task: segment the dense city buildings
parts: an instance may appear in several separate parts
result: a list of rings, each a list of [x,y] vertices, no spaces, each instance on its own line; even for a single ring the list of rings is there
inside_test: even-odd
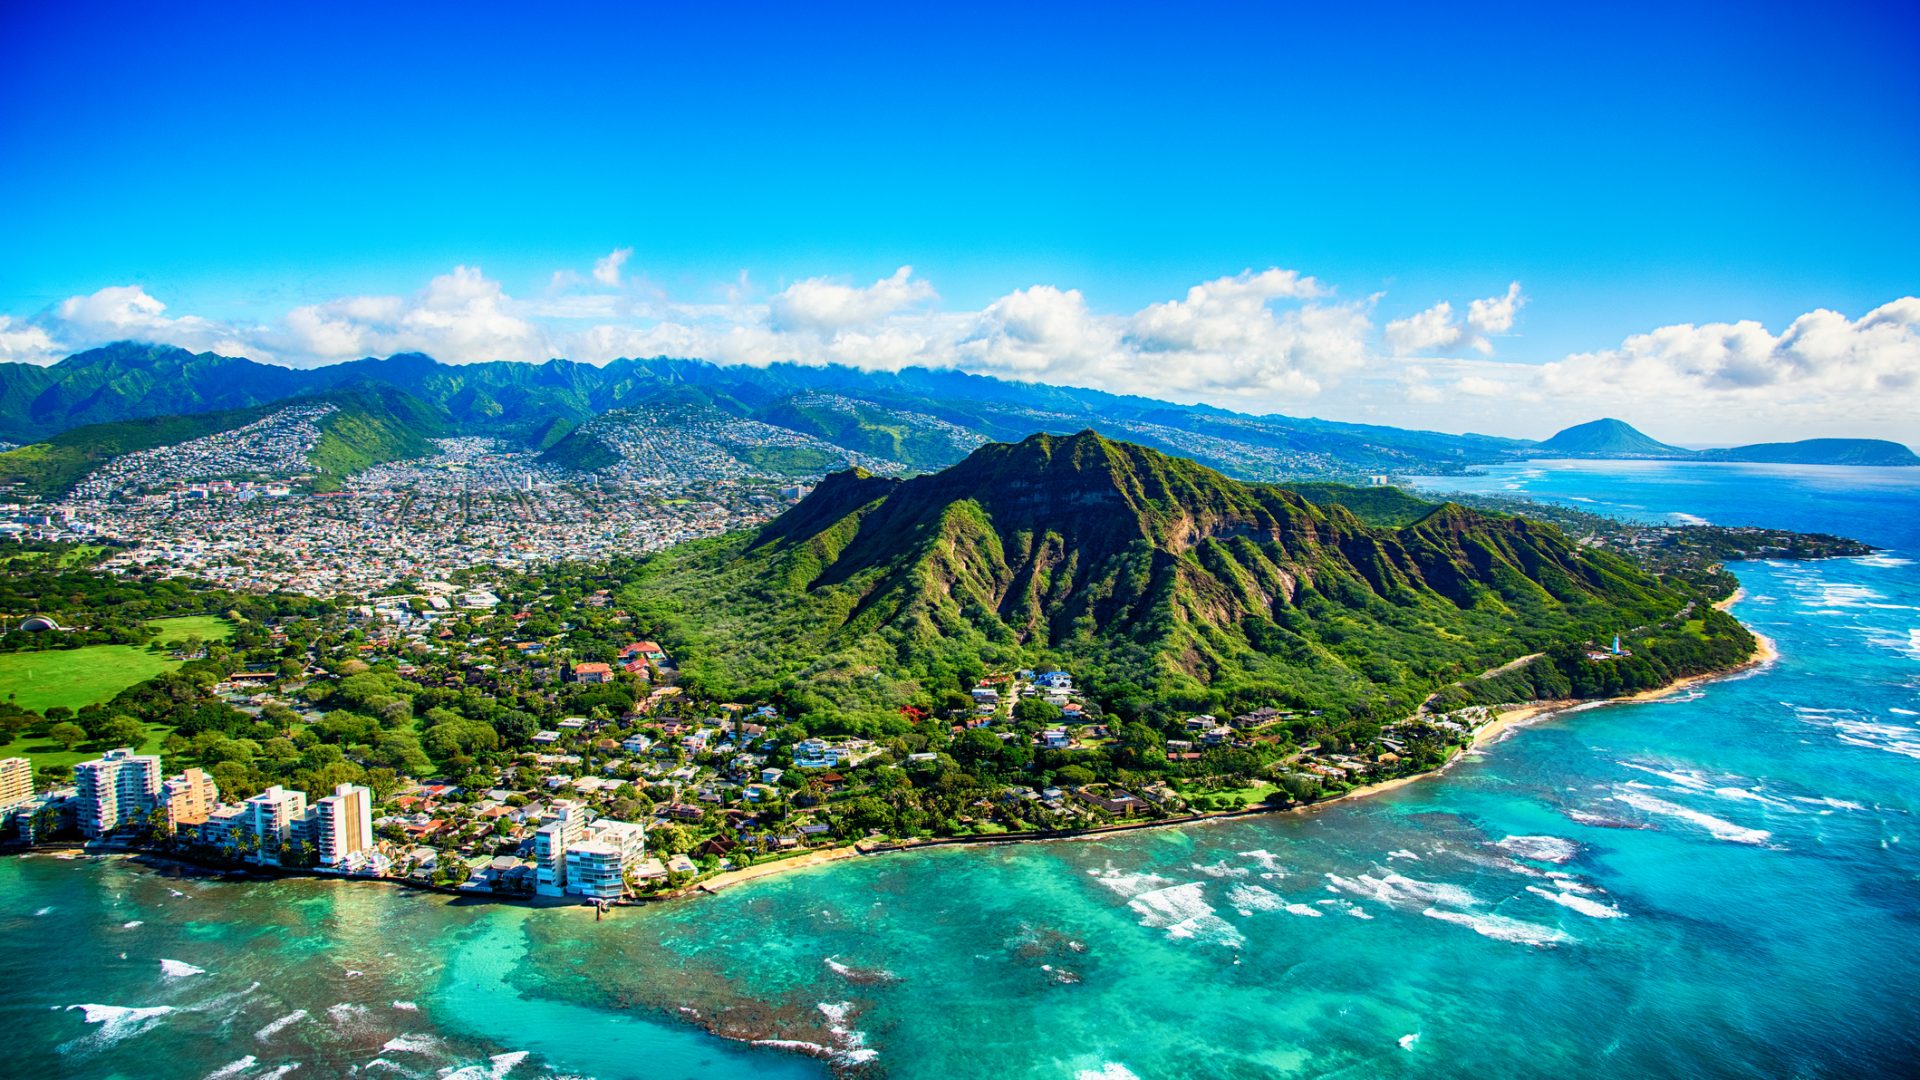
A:
[[[495,440],[467,437],[439,440],[435,456],[374,466],[347,478],[338,491],[313,493],[273,481],[201,478],[235,463],[204,448],[151,479],[114,459],[55,506],[18,507],[12,516],[24,534],[55,538],[111,540],[123,546],[104,563],[105,569],[191,578],[243,591],[285,590],[316,595],[370,595],[401,581],[443,580],[474,567],[524,568],[566,560],[639,554],[767,521],[793,501],[779,496],[779,481],[752,479],[678,455],[666,458],[658,471],[643,475],[627,468],[582,472],[542,463],[534,452],[507,450]],[[167,448],[172,463],[183,446]]]

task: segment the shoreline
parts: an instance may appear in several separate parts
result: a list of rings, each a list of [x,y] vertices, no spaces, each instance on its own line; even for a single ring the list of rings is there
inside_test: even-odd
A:
[[[1533,723],[1569,712],[1613,705],[1644,703],[1664,699],[1699,685],[1739,676],[1771,665],[1781,657],[1773,640],[1749,628],[1756,647],[1748,657],[1731,667],[1679,678],[1661,687],[1609,698],[1567,699],[1528,702],[1508,707],[1474,730],[1467,746],[1434,769],[1362,785],[1333,797],[1285,807],[1251,806],[1237,810],[1208,812],[1161,820],[1131,822],[1044,834],[1022,833],[900,841],[864,848],[859,843],[817,852],[820,858],[802,857],[726,872],[693,885],[671,899],[679,899],[702,893],[711,895],[729,887],[795,870],[856,858],[936,847],[964,847],[1008,844],[1070,842],[1098,839],[1110,834],[1200,825],[1258,815],[1313,812],[1323,807],[1385,793],[1444,773],[1476,752]],[[1747,595],[1742,587],[1713,605],[1724,612]]]
[[[865,857],[930,848],[1084,841],[1121,833],[1200,825],[1258,815],[1313,812],[1323,807],[1385,793],[1449,771],[1456,764],[1523,727],[1563,713],[1611,705],[1644,703],[1664,699],[1699,685],[1734,677],[1771,665],[1781,656],[1773,640],[1748,628],[1756,647],[1746,659],[1725,669],[1681,677],[1661,687],[1611,698],[1550,700],[1521,703],[1505,708],[1471,732],[1468,744],[1436,768],[1361,785],[1333,797],[1282,807],[1257,804],[1234,810],[1191,813],[1168,818],[1038,832],[899,840],[870,844],[862,840],[722,872],[669,893],[632,897],[615,902],[615,907],[639,907],[712,895],[745,884],[794,871]],[[378,882],[458,898],[533,907],[587,906],[556,898],[501,896],[397,878],[355,877],[276,867],[226,867],[200,861],[185,853],[124,849],[92,851],[63,845],[50,851],[68,850],[68,856],[120,855],[165,860],[224,876],[263,879],[298,877],[333,880]],[[1746,596],[1743,587],[1713,605],[1724,612]],[[26,848],[0,854],[35,854],[44,849]]]

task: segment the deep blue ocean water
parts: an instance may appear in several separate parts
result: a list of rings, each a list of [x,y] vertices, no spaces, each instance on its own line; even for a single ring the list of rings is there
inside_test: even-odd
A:
[[[1887,1077],[1916,1075],[1920,1036],[1920,471],[1537,461],[1429,485],[1517,493],[1652,519],[1755,523],[1850,534],[1889,549],[1864,559],[1737,566],[1747,594],[1734,611],[1780,648],[1776,664],[1654,702],[1580,709],[1518,729],[1438,777],[1318,810],[1081,842],[933,851],[836,864],[599,922],[579,910],[518,910],[348,883],[240,884],[169,878],[122,860],[0,859],[0,945],[10,962],[0,1001],[17,1075],[198,1077],[380,1075],[667,1077],[821,1076],[825,1066],[782,1050],[722,1041],[674,1018],[678,1007],[732,1013],[895,1077]]]

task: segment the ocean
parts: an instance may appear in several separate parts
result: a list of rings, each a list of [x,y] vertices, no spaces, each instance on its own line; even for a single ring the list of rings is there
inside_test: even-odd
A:
[[[901,1078],[1420,1077],[1882,1077],[1915,1075],[1920,1033],[1920,470],[1532,461],[1425,485],[1516,494],[1648,519],[1750,523],[1848,534],[1888,549],[1865,559],[1737,565],[1746,594],[1734,612],[1779,645],[1777,663],[1656,701],[1571,710],[1514,730],[1437,777],[1315,810],[1075,842],[938,850],[846,862],[766,879],[712,897],[612,914],[473,903],[361,882],[210,882],[119,859],[0,859],[0,1000],[10,1075],[110,1077],[371,1076],[537,1078],[819,1077],[836,1067]]]

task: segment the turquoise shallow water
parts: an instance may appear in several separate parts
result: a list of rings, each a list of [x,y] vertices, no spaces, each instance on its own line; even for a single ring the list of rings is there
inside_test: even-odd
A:
[[[1911,1075],[1920,1051],[1920,612],[1920,472],[1766,467],[1530,463],[1450,482],[1661,518],[1675,513],[1849,533],[1893,549],[1865,560],[1743,566],[1741,616],[1780,645],[1777,665],[1657,702],[1579,710],[1524,728],[1437,778],[1322,810],[1077,843],[937,851],[829,866],[595,924],[589,914],[457,904],[381,887],[327,883],[232,884],[170,879],[122,861],[0,860],[0,941],[19,976],[0,984],[0,1011],[28,1076],[265,1076],[299,1061],[291,1075],[718,1077],[824,1075],[817,1061],[718,1039],[672,1017],[683,1006],[745,1035],[809,1043],[891,1077],[1103,1077],[1870,1077]],[[136,1014],[67,1008],[81,1003],[174,1011]],[[169,976],[163,959],[206,970]]]

